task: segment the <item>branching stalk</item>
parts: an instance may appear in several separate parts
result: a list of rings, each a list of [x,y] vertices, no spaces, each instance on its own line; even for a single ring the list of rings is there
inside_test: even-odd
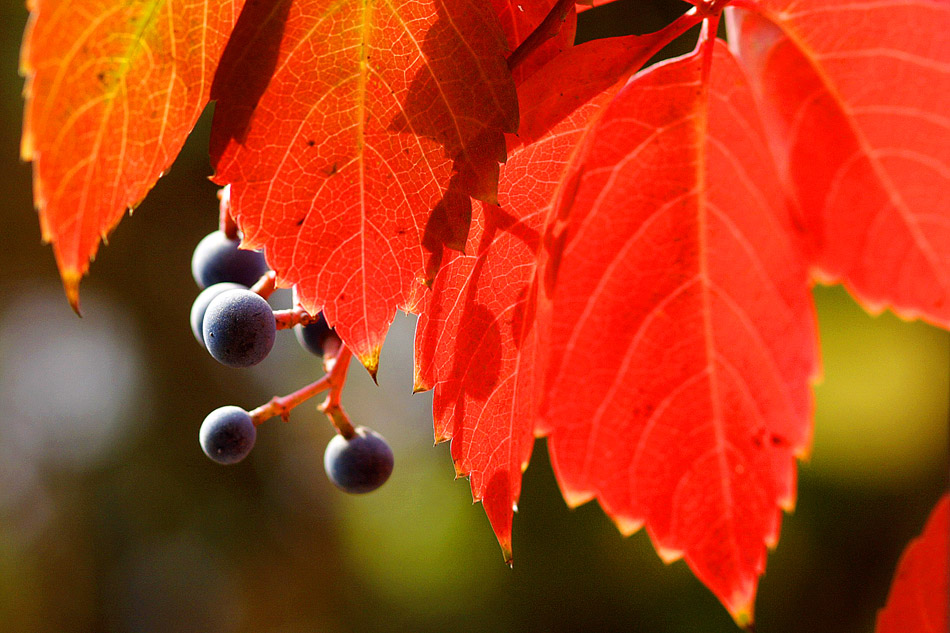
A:
[[[343,408],[341,402],[341,396],[346,377],[349,364],[353,354],[345,345],[341,346],[336,356],[325,361],[325,366],[327,370],[327,376],[330,380],[330,388],[326,399],[319,409],[325,413],[341,435],[348,440],[355,436],[355,429]]]
[[[282,420],[287,421],[291,410],[312,397],[328,389],[330,385],[330,377],[328,373],[317,381],[283,397],[275,396],[267,403],[250,411],[249,413],[255,425],[259,425],[268,419],[279,416]]]
[[[341,395],[346,379],[348,367],[353,354],[346,346],[341,345],[336,355],[325,359],[324,366],[326,373],[322,378],[286,396],[275,396],[267,403],[250,411],[251,419],[256,426],[273,417],[278,417],[288,422],[291,410],[316,395],[325,391],[329,392],[325,401],[319,408],[328,418],[340,434],[349,439],[355,435],[355,429],[341,405]]]

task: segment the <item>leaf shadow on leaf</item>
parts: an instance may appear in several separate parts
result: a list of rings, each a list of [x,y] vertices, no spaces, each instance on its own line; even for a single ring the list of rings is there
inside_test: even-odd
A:
[[[421,45],[424,62],[411,80],[404,103],[387,127],[390,132],[410,134],[432,140],[444,148],[445,156],[453,160],[452,175],[443,195],[427,219],[422,244],[432,255],[427,265],[427,280],[431,283],[443,260],[442,247],[464,252],[472,217],[472,198],[489,202],[496,202],[500,163],[506,160],[505,132],[514,132],[517,127],[517,102],[512,81],[504,63],[504,42],[500,40],[496,59],[475,56],[474,49],[459,46],[460,26],[447,15],[443,3],[435,3],[439,16],[426,32]],[[465,20],[477,26],[491,17],[478,7],[465,7],[471,13]],[[486,23],[478,37],[491,37],[497,28]],[[504,66],[502,75],[508,82],[498,82],[498,69],[492,65]],[[486,104],[485,91],[491,94],[491,105]]]
[[[232,140],[242,143],[246,140],[251,120],[260,100],[268,88],[276,68],[292,0],[277,0],[270,2],[259,0],[248,0],[243,8],[231,37],[224,51],[211,87],[211,99],[216,100],[227,94],[228,102],[217,106],[226,116],[217,115],[214,119],[214,132],[211,137],[210,154],[214,165]]]
[[[541,239],[536,229],[494,205],[482,204],[485,226],[479,240],[478,251],[461,291],[462,299],[454,350],[450,356],[452,364],[440,382],[445,385],[441,391],[446,397],[436,399],[434,406],[435,419],[443,422],[443,431],[437,434],[445,438],[454,437],[453,451],[462,451],[465,415],[466,397],[486,403],[495,393],[501,377],[504,349],[511,346],[520,349],[528,333],[532,330],[537,307],[537,284],[534,280],[524,283],[510,303],[503,299],[492,304],[493,297],[489,296],[487,304],[479,300],[478,293],[486,288],[485,269],[492,256],[500,231],[508,234],[536,253]],[[447,317],[442,311],[443,303],[436,299],[430,304],[426,332],[421,333],[422,344],[420,358],[423,365],[435,362],[439,326]],[[433,290],[437,294],[443,292],[442,283],[445,277],[439,277]],[[511,328],[511,341],[506,343],[505,326]],[[508,312],[511,316],[500,322],[498,313]],[[465,273],[453,269],[447,273],[456,275]],[[451,420],[444,419],[451,407]],[[450,425],[451,433],[445,432]]]
[[[470,196],[460,189],[457,176],[453,176],[442,198],[432,211],[427,219],[422,238],[422,245],[430,254],[426,266],[426,281],[429,286],[441,267],[445,248],[463,252],[467,241],[472,215],[472,201]]]
[[[501,331],[497,319],[488,306],[478,301],[477,295],[485,265],[499,225],[490,219],[494,216],[490,210],[500,210],[492,205],[482,205],[489,219],[479,241],[478,253],[471,271],[467,278],[456,340],[452,357],[452,365],[446,377],[440,381],[453,385],[455,399],[451,436],[460,445],[461,423],[464,418],[466,394],[479,401],[485,401],[490,397],[500,378],[502,349]],[[421,356],[424,363],[433,363],[438,339],[438,329],[446,317],[442,311],[442,303],[436,299],[430,304],[428,326],[429,331],[422,336],[424,343]],[[450,401],[437,398],[433,409],[437,420],[442,419]],[[437,280],[434,292],[442,293],[441,285]],[[473,349],[464,347],[472,341],[478,341]]]

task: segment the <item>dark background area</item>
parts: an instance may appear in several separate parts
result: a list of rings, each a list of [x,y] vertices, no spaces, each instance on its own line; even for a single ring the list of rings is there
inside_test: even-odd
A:
[[[379,388],[356,366],[343,399],[354,420],[383,432],[396,451],[396,471],[387,486],[367,497],[348,497],[330,487],[322,470],[322,452],[333,431],[310,405],[299,408],[290,423],[265,422],[252,455],[239,466],[223,468],[207,459],[198,448],[197,429],[208,411],[228,403],[250,409],[317,378],[320,365],[284,333],[270,358],[250,371],[218,366],[193,340],[187,319],[196,292],[189,269],[192,247],[216,225],[216,202],[207,155],[209,116],[203,118],[178,161],[136,212],[114,232],[83,284],[84,318],[75,318],[62,295],[50,248],[42,245],[30,194],[30,167],[18,161],[22,81],[17,74],[18,49],[27,14],[21,1],[0,0],[0,185],[5,193],[0,238],[0,630],[25,632],[288,633],[351,631],[736,631],[728,614],[681,562],[665,567],[642,531],[625,540],[594,503],[570,512],[561,499],[541,441],[536,448],[515,521],[515,566],[507,569],[481,507],[472,505],[467,481],[455,481],[447,444],[433,448],[429,394],[411,395],[411,318],[399,316],[383,353]],[[758,631],[870,632],[903,547],[917,533],[947,482],[949,335],[920,322],[904,322],[889,314],[869,317],[840,289],[817,290],[825,380],[818,388],[813,457],[800,468],[799,506],[784,522],[781,541],[759,586]],[[654,31],[684,9],[680,2],[621,2],[581,16],[582,37]]]

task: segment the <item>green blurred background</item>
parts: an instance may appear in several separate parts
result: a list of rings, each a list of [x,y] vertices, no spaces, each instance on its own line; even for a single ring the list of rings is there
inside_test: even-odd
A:
[[[410,396],[412,319],[400,316],[383,352],[378,389],[358,367],[352,372],[344,400],[354,419],[387,435],[398,455],[394,478],[376,494],[355,498],[332,490],[322,471],[322,451],[332,432],[310,405],[296,410],[291,423],[266,422],[252,456],[240,466],[222,469],[199,450],[196,429],[207,412],[226,403],[251,408],[316,378],[320,364],[283,335],[270,358],[251,371],[221,367],[194,343],[187,320],[196,291],[188,268],[193,245],[216,225],[216,199],[206,152],[209,117],[203,119],[178,162],[135,214],[114,233],[83,285],[84,319],[74,317],[63,298],[49,247],[42,246],[30,196],[30,168],[17,160],[21,107],[17,54],[27,12],[19,0],[0,0],[0,181],[5,200],[0,242],[0,630],[21,632],[288,633],[351,631],[735,631],[728,614],[681,563],[663,566],[643,532],[624,540],[594,503],[570,512],[560,498],[541,441],[527,474],[515,526],[515,567],[507,569],[481,508],[472,504],[467,482],[454,480],[447,444],[433,448],[429,394]],[[870,318],[839,288],[816,288],[825,379],[818,388],[813,457],[801,466],[799,506],[784,522],[782,537],[761,583],[757,611],[759,631],[870,632],[903,545],[920,530],[928,512],[948,482],[948,334],[921,323],[904,323],[889,313]],[[654,30],[684,9],[678,2],[635,0],[586,14],[580,23],[583,37]]]

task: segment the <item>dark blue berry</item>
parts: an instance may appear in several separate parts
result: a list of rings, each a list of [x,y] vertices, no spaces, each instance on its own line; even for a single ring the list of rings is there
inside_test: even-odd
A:
[[[220,229],[205,236],[196,247],[192,259],[192,272],[198,287],[205,288],[221,282],[233,282],[249,287],[254,285],[268,269],[262,252],[239,249],[240,240],[230,240]]]
[[[214,298],[208,306],[203,319],[202,333],[207,349],[216,360],[225,365],[237,368],[248,367],[258,364],[267,356],[274,344],[276,333],[276,324],[273,310],[265,300],[255,293],[248,290],[226,290]]]
[[[246,289],[246,287],[239,284],[228,282],[223,282],[205,288],[198,296],[195,300],[192,306],[190,316],[190,322],[193,333],[196,339],[202,347],[205,347],[202,330],[203,319],[207,309],[211,301],[220,294],[228,290]]]
[[[318,316],[318,320],[306,326],[296,325],[293,330],[300,345],[313,354],[322,357],[325,353],[334,356],[339,348],[341,342],[334,329],[329,327],[322,311]]]
[[[245,458],[254,446],[256,439],[256,428],[248,412],[236,406],[225,406],[212,411],[205,419],[200,427],[199,436],[200,445],[207,456],[216,462],[222,464],[234,464]]]
[[[332,483],[345,492],[356,494],[371,492],[386,482],[392,473],[394,462],[393,452],[385,439],[377,433],[364,427],[357,427],[355,435],[349,440],[338,434],[329,442],[324,455],[324,468]]]

